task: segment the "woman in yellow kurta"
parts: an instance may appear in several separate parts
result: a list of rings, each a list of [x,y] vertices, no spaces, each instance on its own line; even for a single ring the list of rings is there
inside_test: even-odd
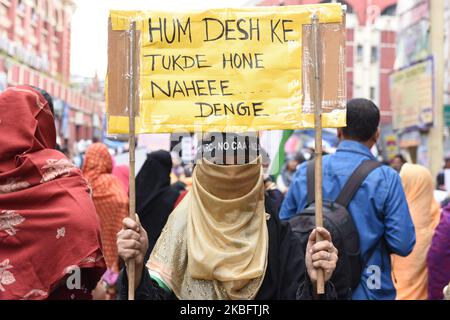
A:
[[[433,180],[431,174],[426,168],[419,165],[405,164],[401,169],[400,174],[416,233],[416,244],[411,254],[406,257],[401,257],[396,255],[392,255],[392,274],[397,293],[397,300],[427,300],[428,274],[426,263],[426,256],[431,243],[433,232],[439,220],[440,210],[439,204],[434,198],[434,193]]]

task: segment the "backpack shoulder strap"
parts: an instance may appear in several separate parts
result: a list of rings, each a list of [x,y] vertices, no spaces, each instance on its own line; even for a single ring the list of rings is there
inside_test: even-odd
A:
[[[364,181],[371,172],[382,165],[381,163],[374,160],[366,160],[359,166],[357,168],[352,174],[347,182],[344,186],[340,193],[335,202],[343,206],[343,207],[347,207],[350,202]]]
[[[311,160],[307,162],[307,205],[309,205],[315,202],[315,175],[314,177],[315,165],[314,160]]]

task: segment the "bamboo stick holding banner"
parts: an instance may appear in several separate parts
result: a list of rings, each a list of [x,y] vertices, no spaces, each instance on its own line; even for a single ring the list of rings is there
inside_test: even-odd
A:
[[[316,12],[312,16],[311,43],[310,43],[312,63],[313,63],[314,83],[312,87],[313,91],[314,111],[315,115],[314,119],[315,131],[315,210],[315,221],[316,227],[323,227],[323,202],[322,179],[322,91],[321,76],[320,41],[319,18]],[[323,269],[317,269],[317,294],[324,294],[324,273]],[[323,240],[320,234],[316,233],[316,241],[318,242]]]
[[[130,41],[129,64],[129,82],[130,80],[129,89],[130,89],[129,96],[129,172],[129,216],[131,219],[136,220],[135,214],[136,210],[135,183],[135,147],[136,143],[135,124],[136,96],[135,88],[136,66],[136,22],[132,20],[130,27]],[[128,288],[128,300],[134,300],[135,296],[135,274],[136,272],[134,259],[127,262]]]

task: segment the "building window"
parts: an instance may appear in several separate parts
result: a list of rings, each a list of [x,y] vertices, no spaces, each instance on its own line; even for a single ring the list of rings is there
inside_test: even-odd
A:
[[[381,14],[383,16],[395,16],[396,14],[397,5],[396,4],[392,4],[394,5],[389,6],[382,11]]]
[[[75,140],[78,141],[82,139],[84,139],[84,134],[83,130],[84,128],[80,125],[76,125],[76,135]]]
[[[49,25],[48,21],[44,21],[42,28],[42,32],[44,35],[48,35],[49,31]]]
[[[0,6],[0,16],[3,17],[8,17],[9,7],[8,8],[5,4],[1,3]]]
[[[59,10],[57,9],[56,8],[54,12],[55,16],[55,23],[57,29],[62,21],[61,16],[61,14],[62,12]]]
[[[18,10],[18,12],[23,13],[25,13],[25,5],[24,0],[18,0],[17,6]]]
[[[357,45],[357,55],[356,53],[357,58],[357,62],[362,62],[363,60],[363,46],[361,45]]]
[[[47,20],[49,16],[48,7],[48,5],[47,0],[44,0],[42,6],[42,13],[45,18],[45,20]]]
[[[375,91],[376,93],[375,87],[370,87],[370,100],[374,101],[375,99]]]
[[[36,11],[37,10],[33,7],[31,10],[31,24],[35,26],[37,22],[38,18]]]
[[[373,64],[378,62],[378,48],[376,47],[372,47],[371,50],[371,63]]]

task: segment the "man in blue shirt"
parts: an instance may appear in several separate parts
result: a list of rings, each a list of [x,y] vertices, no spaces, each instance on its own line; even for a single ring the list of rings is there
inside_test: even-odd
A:
[[[414,228],[399,175],[391,167],[383,166],[371,172],[365,180],[348,206],[348,210],[352,216],[359,234],[361,255],[365,264],[361,276],[360,284],[353,293],[353,299],[395,299],[396,291],[391,278],[391,265],[390,254],[394,253],[401,256],[407,256],[412,250],[415,244],[415,232]],[[336,153],[323,158],[323,200],[334,201],[354,170],[365,160],[374,159],[370,151],[375,144],[380,134],[379,124],[380,118],[379,108],[372,102],[365,99],[355,99],[348,102],[347,107],[347,127],[338,129],[338,135],[340,143]],[[294,177],[285,200],[282,205],[279,218],[285,220],[301,213],[307,205],[307,166],[305,162],[299,168]]]

